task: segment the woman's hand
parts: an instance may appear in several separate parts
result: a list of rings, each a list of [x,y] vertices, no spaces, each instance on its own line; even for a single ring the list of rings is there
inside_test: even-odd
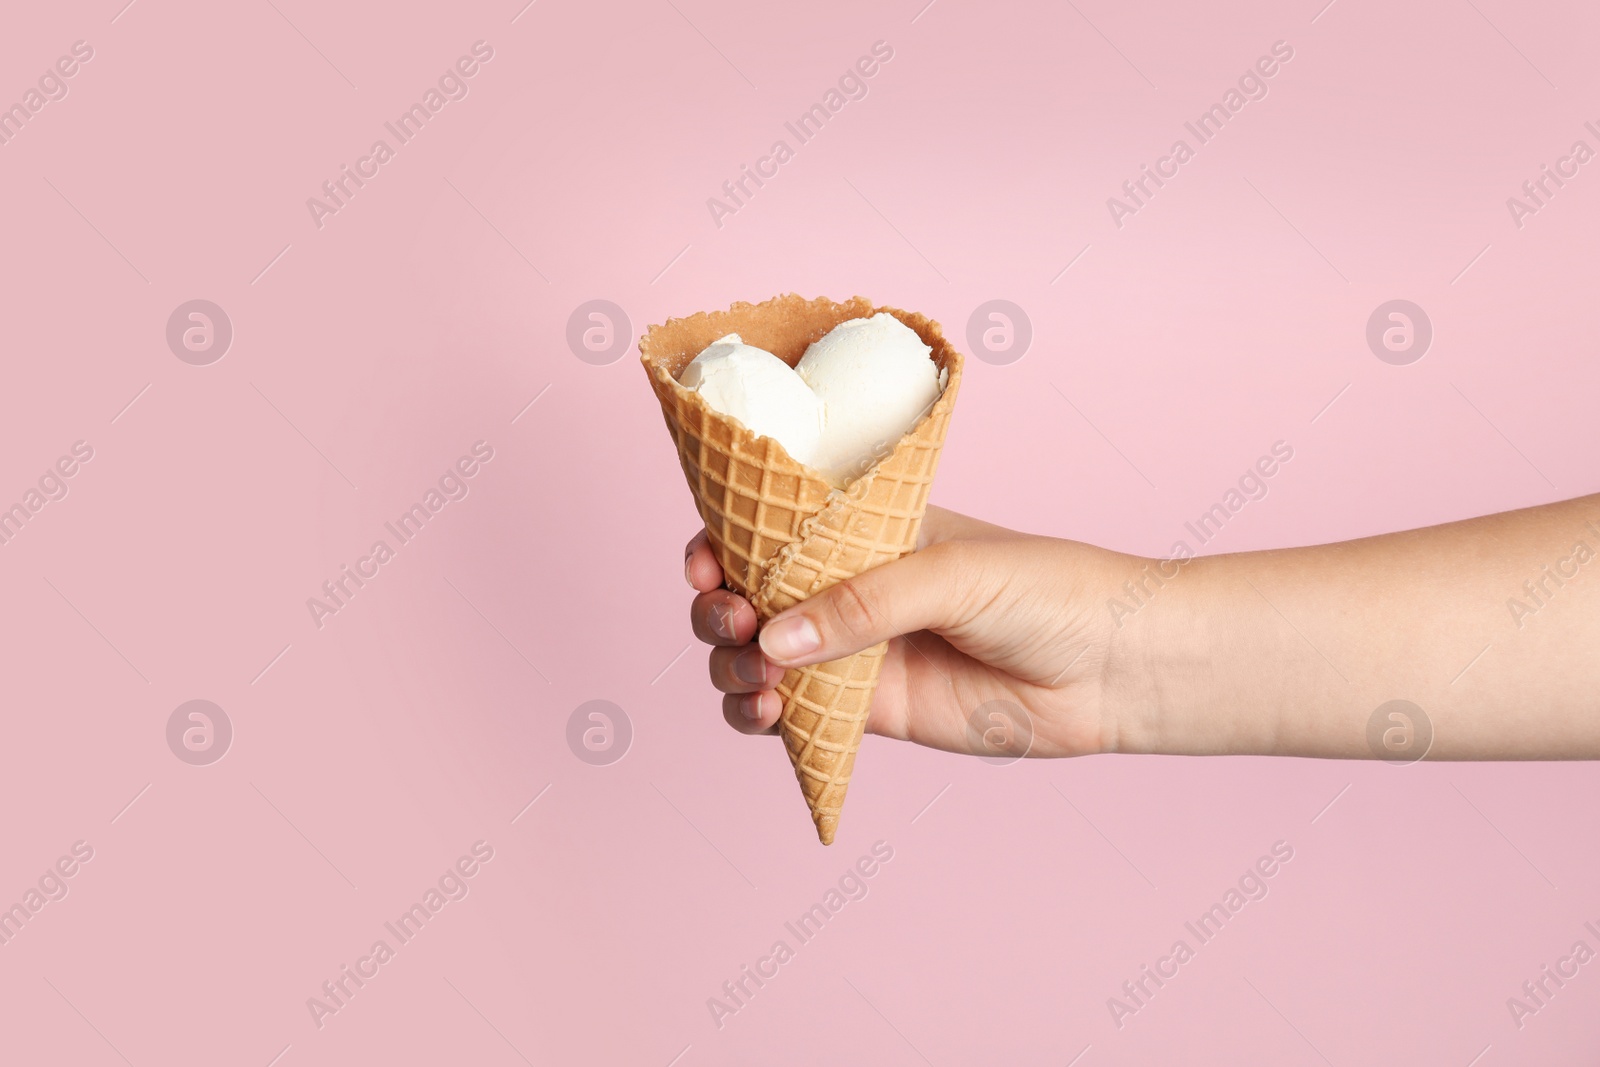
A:
[[[929,508],[921,527],[917,552],[834,586],[771,619],[757,636],[757,615],[747,600],[722,588],[723,575],[703,531],[689,543],[684,574],[698,593],[690,607],[694,634],[713,647],[709,663],[712,683],[725,694],[722,713],[731,726],[745,733],[774,733],[782,702],[775,689],[787,668],[839,659],[887,640],[889,645],[867,723],[867,731],[942,749],[987,756],[1063,756],[1109,751],[1116,747],[1116,726],[1109,720],[1105,689],[1112,621],[1105,607],[1113,576],[1133,569],[1131,558],[1066,541],[1017,533],[937,508]]]

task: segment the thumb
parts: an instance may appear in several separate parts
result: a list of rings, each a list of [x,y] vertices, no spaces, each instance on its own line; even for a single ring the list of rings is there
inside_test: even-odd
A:
[[[967,570],[956,563],[961,550],[955,542],[941,542],[841,581],[767,621],[758,634],[761,649],[768,659],[781,666],[797,667],[844,658],[896,636],[953,624],[967,596],[957,581]]]

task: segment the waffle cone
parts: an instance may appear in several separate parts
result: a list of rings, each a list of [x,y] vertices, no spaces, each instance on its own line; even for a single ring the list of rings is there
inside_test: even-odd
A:
[[[842,303],[787,294],[754,306],[740,301],[724,312],[702,313],[650,327],[639,344],[643,360],[713,549],[731,588],[751,601],[761,623],[823,589],[913,551],[960,382],[962,359],[935,323],[921,315],[874,305],[859,296]],[[754,434],[737,421],[712,410],[699,395],[676,384],[677,375],[706,346],[730,332],[794,365],[808,346],[841,322],[882,312],[890,313],[919,335],[948,379],[940,396],[916,426],[844,489],[835,489],[819,472],[792,459],[777,441]],[[882,644],[846,658],[787,671],[777,689],[783,703],[779,729],[822,843],[832,844],[887,646]]]

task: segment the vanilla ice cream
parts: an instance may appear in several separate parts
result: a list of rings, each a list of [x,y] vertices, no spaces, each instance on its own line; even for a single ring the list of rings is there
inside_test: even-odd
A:
[[[784,361],[766,350],[744,344],[738,334],[729,334],[712,343],[685,367],[677,379],[682,386],[701,395],[712,409],[737,420],[753,433],[775,439],[793,459],[815,468],[824,419],[821,401]]]
[[[841,488],[868,470],[928,413],[943,389],[947,375],[931,359],[931,349],[915,332],[888,313],[878,313],[871,318],[844,321],[810,345],[794,369],[768,351],[744,344],[738,334],[730,334],[712,343],[684,368],[677,381],[686,388],[699,393],[714,410],[736,419],[755,434],[776,439],[794,459],[821,472],[835,486]]]
[[[931,361],[931,348],[911,329],[889,313],[881,312],[870,318],[846,320],[810,345],[794,369],[822,404],[823,428],[815,466],[836,485],[844,485],[875,465],[930,410],[943,388],[945,374]]]

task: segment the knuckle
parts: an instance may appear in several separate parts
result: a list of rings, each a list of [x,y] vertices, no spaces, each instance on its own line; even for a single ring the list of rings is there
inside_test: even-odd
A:
[[[840,581],[834,588],[830,599],[836,623],[845,634],[853,636],[868,634],[876,629],[881,614],[860,582],[852,578]]]

